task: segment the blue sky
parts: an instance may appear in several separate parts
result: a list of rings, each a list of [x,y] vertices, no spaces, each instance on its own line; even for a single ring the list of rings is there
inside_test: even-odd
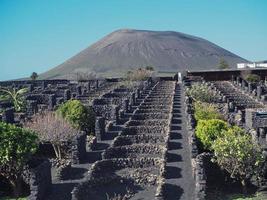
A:
[[[0,80],[4,80],[28,76],[34,71],[41,73],[63,62],[107,34],[117,29],[124,28],[156,30],[170,30],[182,32],[202,37],[249,60],[267,60],[267,0],[83,0],[0,0]]]

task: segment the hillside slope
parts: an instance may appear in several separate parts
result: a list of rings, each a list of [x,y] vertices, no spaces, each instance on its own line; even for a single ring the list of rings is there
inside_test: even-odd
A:
[[[69,75],[81,71],[85,71],[94,72],[100,75],[121,76],[129,70],[150,65],[155,67],[156,70],[163,71],[205,70],[208,69],[216,69],[221,57],[229,63],[231,68],[235,68],[237,62],[246,62],[246,60],[210,42],[204,39],[179,32],[167,31],[156,31],[136,30],[123,29],[113,32],[60,65],[40,75],[40,78],[65,78]]]

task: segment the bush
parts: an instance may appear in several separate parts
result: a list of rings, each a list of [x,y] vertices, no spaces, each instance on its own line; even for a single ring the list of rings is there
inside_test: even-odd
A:
[[[265,195],[259,194],[261,193],[251,194],[247,194],[235,193],[231,193],[229,194],[222,190],[212,190],[214,191],[209,191],[206,199],[209,200],[264,200],[267,198],[263,196]]]
[[[261,79],[259,78],[261,77],[255,74],[250,74],[246,76],[245,79],[246,80],[249,82],[254,83],[256,83],[260,81]]]
[[[154,67],[152,66],[146,66],[146,68],[145,69],[150,71],[154,71]]]
[[[57,112],[57,114],[61,116],[69,122],[71,123],[74,128],[79,129],[86,132],[87,133],[91,134],[94,133],[95,121],[95,114],[92,108],[89,108],[85,106],[78,100],[70,100],[65,103],[60,105],[56,112]]]
[[[216,102],[218,99],[218,95],[210,89],[207,85],[198,83],[193,85],[192,86],[192,87],[186,91],[187,95],[190,96],[196,101],[204,102],[209,103]]]
[[[146,69],[140,68],[139,69],[131,71],[128,71],[126,76],[126,80],[129,81],[143,81],[148,79],[148,78],[153,76],[153,70],[150,68]]]
[[[67,142],[74,138],[78,133],[78,130],[72,127],[69,122],[68,122],[60,116],[59,116],[52,112],[45,112],[43,113],[34,115],[31,122],[28,122],[24,125],[29,129],[34,130],[38,135],[41,142],[50,142],[52,145],[54,149],[55,154],[57,158],[62,159],[64,154],[63,145],[64,142]]]
[[[266,198],[266,196],[265,195],[257,194],[255,195],[234,195],[230,197],[229,196],[229,200],[265,200]]]
[[[260,146],[252,141],[251,135],[245,133],[245,131],[237,127],[235,127],[224,132],[223,137],[217,138],[212,147],[214,151],[215,156],[215,160],[221,168],[225,170],[230,173],[231,177],[239,180],[244,188],[244,192],[246,192],[246,185],[253,175],[259,175],[261,167],[261,163],[263,162],[263,156],[261,151]]]
[[[195,118],[197,121],[202,120],[219,119],[223,119],[222,115],[219,112],[217,107],[213,104],[206,103],[200,102],[195,102],[194,105],[194,114]]]
[[[13,125],[0,122],[0,174],[7,179],[12,187],[14,196],[17,197],[22,194],[22,175],[24,168],[26,164],[29,160],[32,154],[36,152],[38,146],[37,141],[38,143],[38,138],[36,134],[32,131],[17,127]]]
[[[196,136],[200,141],[204,148],[204,149],[209,150],[211,150],[211,147],[213,143],[217,138],[222,136],[224,131],[228,129],[227,123],[221,120],[217,119],[213,119],[209,120],[199,120],[196,129]]]

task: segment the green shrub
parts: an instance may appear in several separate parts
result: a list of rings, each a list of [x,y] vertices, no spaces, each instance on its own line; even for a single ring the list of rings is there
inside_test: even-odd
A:
[[[213,104],[200,102],[199,101],[194,103],[194,114],[195,118],[197,121],[202,120],[219,119],[223,119],[222,115],[219,112],[217,107]]]
[[[263,197],[265,196],[259,193],[253,194],[249,194],[233,193],[229,192],[231,193],[229,194],[222,190],[211,190],[213,191],[208,191],[208,193],[206,199],[209,200],[266,200],[266,197]]]
[[[85,106],[78,100],[70,100],[65,103],[59,106],[59,107],[56,112],[65,119],[69,122],[71,123],[74,128],[79,129],[88,133],[88,134],[93,133],[94,133],[95,119],[95,114],[92,108],[89,108]]]
[[[196,101],[204,102],[209,103],[216,102],[218,99],[218,95],[207,86],[206,84],[196,83],[197,84],[193,84],[191,88],[186,91],[187,95],[190,96]]]
[[[1,198],[0,196],[0,200],[27,200],[27,197],[16,198],[8,197],[3,197]]]
[[[204,148],[204,149],[209,150],[211,150],[211,147],[213,143],[217,138],[222,136],[224,131],[228,129],[228,127],[227,123],[221,120],[217,119],[213,119],[209,120],[199,120],[197,124],[196,131],[196,136],[200,141]]]
[[[255,83],[259,82],[261,79],[259,78],[261,77],[255,74],[248,74],[245,78],[245,80],[249,81],[247,82]]]
[[[265,195],[257,194],[255,195],[237,195],[230,197],[229,196],[229,200],[266,200],[266,196]]]
[[[233,127],[223,133],[223,137],[218,137],[212,146],[213,151],[214,150],[215,160],[221,168],[225,170],[230,173],[231,177],[239,180],[244,188],[244,192],[246,192],[246,185],[253,175],[259,175],[263,160],[263,157],[260,146],[252,141],[251,135],[247,134],[243,129],[237,127]]]
[[[38,139],[37,135],[33,132],[22,128],[17,127],[13,125],[0,122],[0,174],[8,180],[13,189],[13,195],[17,197],[21,194],[22,173],[25,165],[29,160],[32,154],[37,150],[38,144],[37,145]]]

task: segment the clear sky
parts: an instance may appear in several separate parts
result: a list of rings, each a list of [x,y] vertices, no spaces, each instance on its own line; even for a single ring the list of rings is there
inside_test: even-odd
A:
[[[210,41],[237,54],[242,57],[252,61],[267,60],[267,0],[83,0],[0,0],[0,80],[4,80],[28,76],[34,71],[40,73],[56,66],[98,40],[107,34],[117,29],[124,28],[154,30],[169,30],[182,32],[205,38]]]

